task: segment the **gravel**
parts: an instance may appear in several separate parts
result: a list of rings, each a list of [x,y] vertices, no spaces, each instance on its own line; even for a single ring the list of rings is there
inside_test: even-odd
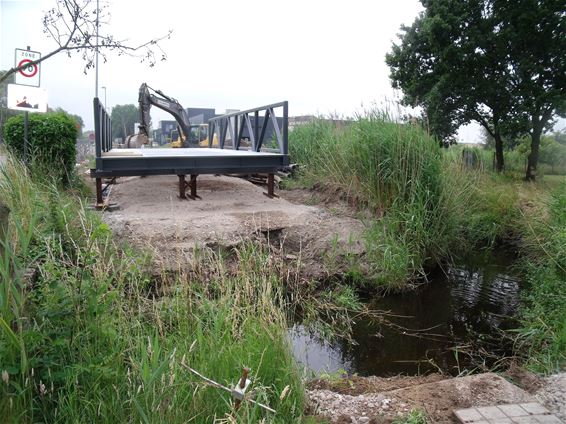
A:
[[[563,372],[544,378],[542,387],[535,393],[535,397],[561,420],[566,422],[566,372]]]

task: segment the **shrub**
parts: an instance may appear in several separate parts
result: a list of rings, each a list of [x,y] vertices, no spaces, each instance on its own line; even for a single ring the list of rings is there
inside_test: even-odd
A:
[[[28,144],[30,159],[29,163],[47,170],[49,174],[66,179],[71,174],[75,164],[77,131],[75,121],[68,115],[64,113],[56,113],[38,114],[29,114]],[[24,124],[23,115],[10,118],[4,125],[4,139],[7,147],[19,157],[23,159],[24,151]]]

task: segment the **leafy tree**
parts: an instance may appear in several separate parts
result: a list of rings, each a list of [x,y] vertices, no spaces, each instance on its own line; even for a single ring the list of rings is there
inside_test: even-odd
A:
[[[103,4],[99,9],[98,19],[96,12],[96,3],[92,0],[55,0],[54,6],[45,13],[42,21],[44,34],[55,42],[56,47],[50,52],[34,62],[28,63],[23,66],[11,68],[7,72],[0,76],[0,83],[26,66],[40,63],[59,53],[64,52],[68,55],[77,54],[85,61],[85,72],[95,66],[95,55],[97,51],[106,62],[106,52],[114,51],[121,55],[128,55],[136,57],[143,61],[148,62],[149,66],[153,66],[157,60],[166,60],[166,55],[158,43],[173,34],[171,30],[165,35],[136,45],[131,45],[122,40],[118,40],[112,35],[104,31],[104,27],[108,24],[110,15],[108,11],[108,4]],[[97,28],[100,33],[97,38]]]
[[[517,113],[526,120],[528,133],[532,139],[526,175],[527,180],[535,180],[540,147],[541,137],[544,131],[552,129],[555,115],[565,116],[566,112],[566,8],[563,0],[516,0],[512,2],[495,2],[494,11],[501,23],[501,37],[507,42],[508,54],[508,66],[513,70],[511,77]]]
[[[550,0],[521,0],[517,2],[490,0],[421,0],[425,9],[410,27],[402,27],[401,44],[395,45],[385,59],[390,67],[393,86],[404,91],[404,104],[423,107],[433,133],[441,139],[453,134],[460,125],[473,121],[479,122],[495,141],[497,170],[503,170],[503,136],[507,135],[511,140],[528,131],[532,138],[532,149],[529,170],[536,170],[537,150],[541,132],[551,121],[552,116],[564,108],[564,62],[566,43],[560,43],[558,34],[564,33],[564,10],[562,1]],[[538,48],[529,39],[535,33],[535,44],[548,45]]]
[[[552,133],[552,137],[559,143],[565,146],[566,146],[566,128],[561,129],[563,130],[556,131]]]
[[[112,133],[114,138],[124,138],[129,135],[134,134],[134,124],[140,120],[140,115],[139,108],[132,104],[127,104],[125,105],[118,105],[114,106],[111,113],[112,127]]]

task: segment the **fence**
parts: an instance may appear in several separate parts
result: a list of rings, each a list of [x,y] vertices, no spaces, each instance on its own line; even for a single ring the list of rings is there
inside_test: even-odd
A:
[[[258,152],[262,150],[271,150],[274,146],[265,146],[269,142],[274,142],[278,146],[275,150],[284,155],[288,155],[288,102],[286,101],[256,108],[228,114],[218,117],[209,120],[209,147],[213,147],[213,143],[216,137],[220,148],[225,149],[228,140],[234,150],[239,150],[242,146],[242,140],[249,140],[251,146],[245,146],[245,148]],[[282,118],[278,118],[275,111],[281,109],[281,114]],[[264,111],[263,116],[259,114]]]
[[[96,157],[100,158],[103,152],[109,152],[112,148],[112,127],[110,117],[104,108],[103,104],[99,100],[98,98],[94,98],[95,137],[95,149]]]

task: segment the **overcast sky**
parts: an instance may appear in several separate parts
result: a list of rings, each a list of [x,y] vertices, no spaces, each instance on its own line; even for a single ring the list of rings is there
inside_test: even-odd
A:
[[[228,1],[214,0],[189,1],[161,0],[110,0],[108,4],[111,15],[110,22],[100,30],[135,45],[174,30],[171,39],[161,42],[168,59],[151,68],[133,58],[110,55],[107,63],[99,63],[99,87],[105,86],[108,110],[116,104],[136,103],[139,85],[143,82],[177,99],[185,107],[213,107],[220,113],[227,109],[244,109],[284,100],[289,100],[290,115],[335,113],[348,116],[376,104],[382,105],[399,97],[391,88],[385,58],[402,24],[410,25],[422,8],[417,0],[372,1],[292,0],[281,1],[251,0]],[[0,0],[0,32],[1,70],[14,65],[14,49],[28,47],[45,55],[57,46],[42,31],[42,18],[46,10],[54,5],[55,0]],[[59,54],[41,64],[41,86],[48,90],[49,106],[63,108],[84,118],[86,129],[93,129],[92,100],[95,88],[95,71],[83,74],[84,63],[78,58]],[[163,119],[173,119],[165,112],[152,108],[153,123]],[[474,141],[477,130],[467,130],[460,133],[462,141]],[[104,90],[100,89],[99,96],[104,102]]]

